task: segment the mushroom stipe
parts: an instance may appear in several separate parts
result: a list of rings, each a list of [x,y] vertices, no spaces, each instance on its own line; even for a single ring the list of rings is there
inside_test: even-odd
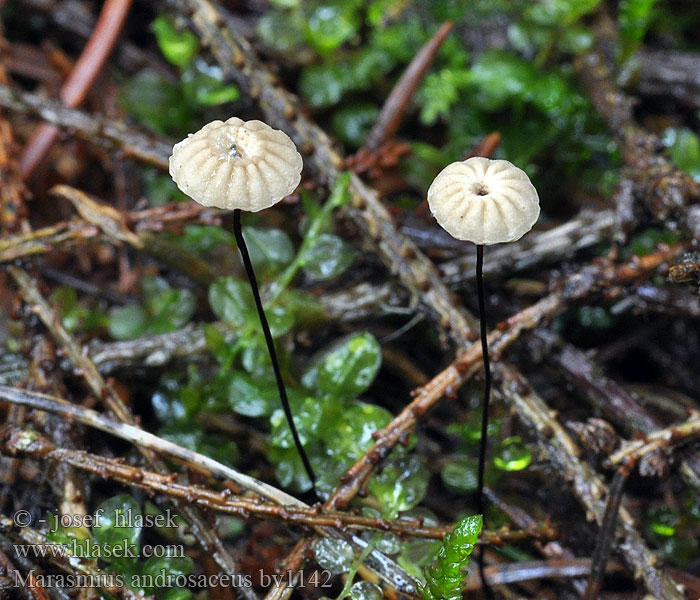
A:
[[[233,230],[239,249],[254,298],[261,325],[264,335],[272,365],[284,413],[306,472],[315,490],[316,478],[314,472],[299,437],[294,421],[278,361],[274,343],[266,317],[253,267],[242,232],[241,223],[241,209],[235,209],[233,213]]]
[[[481,421],[481,434],[479,450],[477,498],[479,514],[485,515],[484,489],[488,421],[491,386],[491,374],[488,347],[483,271],[484,245],[515,241],[529,231],[539,216],[539,198],[536,190],[524,172],[506,160],[492,160],[482,157],[474,157],[464,161],[452,163],[441,171],[430,186],[427,196],[431,211],[440,225],[455,238],[476,243],[476,272],[481,344],[484,367],[484,384]],[[484,576],[484,544],[479,547],[479,570],[485,594],[490,600],[494,595]]]
[[[234,210],[233,229],[252,291],[272,364],[285,416],[306,472],[315,491],[315,476],[296,429],[278,362],[273,340],[265,314],[255,276],[240,224],[241,210],[257,212],[273,205],[295,190],[300,181],[303,161],[292,140],[283,132],[272,128],[261,121],[253,120],[245,122],[235,116],[225,121],[213,121],[175,145],[169,161],[169,171],[173,180],[184,193],[202,205]]]

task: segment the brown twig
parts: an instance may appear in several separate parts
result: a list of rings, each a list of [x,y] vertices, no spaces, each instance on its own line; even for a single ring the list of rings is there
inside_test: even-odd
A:
[[[111,150],[117,150],[144,162],[164,170],[168,169],[168,159],[173,144],[154,135],[147,135],[129,128],[123,123],[111,120],[103,116],[93,116],[79,110],[68,108],[58,101],[48,99],[36,94],[23,91],[0,84],[0,106],[25,114],[35,115],[58,127],[68,128],[87,141],[101,144]]]
[[[446,21],[438,30],[417,52],[396,83],[385,101],[377,120],[368,134],[364,145],[360,152],[365,151],[371,153],[375,152],[394,135],[400,124],[415,92],[422,81],[453,26],[452,22]]]
[[[610,467],[616,466],[623,462],[640,460],[647,455],[660,449],[668,449],[673,446],[688,442],[700,435],[700,413],[694,412],[688,420],[648,434],[643,439],[626,442],[606,460],[605,466]]]
[[[601,368],[592,361],[586,353],[565,342],[551,331],[538,330],[534,337],[543,345],[550,364],[556,367],[569,380],[575,383],[577,388],[589,402],[607,418],[623,427],[631,434],[641,433],[647,436],[662,427],[661,422],[642,407],[634,396],[604,374]],[[681,470],[684,475],[695,487],[700,489],[700,463],[694,453],[684,453]],[[657,459],[648,454],[640,459],[640,468],[644,474],[650,475],[658,472]]]
[[[700,238],[700,185],[688,174],[677,169],[667,157],[659,152],[663,147],[657,136],[649,133],[636,124],[632,110],[633,102],[617,86],[605,59],[605,53],[598,48],[574,60],[574,68],[580,81],[617,142],[627,167],[617,192],[620,233],[627,234],[636,221],[635,206],[643,207],[660,223],[667,227],[672,223],[692,238]],[[616,43],[614,28],[605,12],[600,12],[597,30],[597,43]]]
[[[622,499],[623,490],[631,472],[634,460],[617,469],[609,489],[604,514],[592,559],[591,570],[583,600],[598,600],[602,587],[603,581],[611,551],[615,533],[618,514]]]
[[[131,6],[131,0],[106,0],[101,11],[92,34],[60,93],[61,98],[68,107],[74,108],[80,105],[102,69],[116,42]],[[39,164],[58,135],[59,128],[51,124],[41,124],[35,132],[26,147],[20,162],[20,174],[26,180]]]
[[[328,526],[342,530],[355,528],[389,532],[402,536],[410,536],[441,540],[451,529],[443,527],[425,527],[421,520],[386,520],[350,513],[321,511],[316,507],[267,503],[224,492],[216,492],[204,487],[179,483],[175,474],[162,474],[127,465],[122,459],[109,459],[82,451],[60,448],[44,439],[36,437],[32,432],[13,426],[5,426],[0,433],[3,443],[3,450],[12,455],[54,460],[97,475],[152,492],[159,492],[219,512],[231,514],[241,517],[273,518],[295,524],[316,527]],[[498,531],[485,531],[480,540],[481,543],[503,543],[534,538],[551,539],[551,531],[514,531],[503,529]]]

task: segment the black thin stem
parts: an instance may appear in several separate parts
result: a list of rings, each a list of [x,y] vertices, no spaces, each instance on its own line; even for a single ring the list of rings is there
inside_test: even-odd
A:
[[[491,385],[491,377],[487,333],[484,286],[483,279],[483,259],[484,245],[476,245],[476,272],[480,327],[481,344],[484,367],[484,389],[482,405],[481,435],[479,449],[477,500],[478,512],[482,514],[485,521],[485,507],[484,484],[486,457],[488,422]],[[481,544],[479,548],[479,570],[485,594],[490,600],[494,597],[493,593],[485,578],[484,569],[484,555],[485,545]]]
[[[241,209],[235,209],[233,216],[233,227],[234,233],[249,281],[252,290],[260,321],[266,342],[276,380],[283,409],[296,446],[307,474],[315,490],[316,477],[299,437],[294,421],[278,361],[273,339],[269,327],[259,292],[258,286],[249,254],[242,232],[241,223]]]

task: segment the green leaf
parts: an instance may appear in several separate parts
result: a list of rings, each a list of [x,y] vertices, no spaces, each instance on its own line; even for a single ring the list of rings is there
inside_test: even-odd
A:
[[[287,52],[295,50],[301,47],[304,43],[304,37],[305,21],[299,11],[287,11],[283,12],[269,11],[259,19],[257,27],[257,32],[264,43],[279,52]]]
[[[483,523],[482,515],[474,515],[466,517],[458,522],[451,533],[445,537],[437,555],[435,564],[428,566],[425,570],[426,584],[418,588],[419,594],[423,600],[461,600],[466,575],[465,571],[470,561],[471,554],[474,548]]]
[[[700,137],[690,129],[686,128],[668,128],[664,134],[664,141],[669,148],[670,155],[677,167],[685,171],[693,177],[696,181],[700,181]]]
[[[326,280],[337,276],[350,266],[356,255],[355,249],[340,238],[333,234],[321,233],[303,255],[304,271],[314,280]]]
[[[477,100],[481,108],[493,112],[503,109],[513,98],[523,98],[532,83],[537,80],[539,75],[533,66],[519,57],[507,51],[493,50],[482,53],[471,69],[471,82],[477,86],[478,92]]]
[[[198,59],[183,73],[182,78],[183,91],[188,101],[195,106],[216,106],[237,100],[240,96],[240,90],[234,85],[223,81],[223,74],[219,66],[209,66],[205,61]]]
[[[357,148],[362,146],[369,131],[375,122],[379,113],[379,109],[376,105],[367,103],[358,103],[339,110],[334,113],[332,121],[332,125],[334,132],[339,139],[352,147]]]
[[[448,489],[454,492],[461,493],[471,493],[478,489],[478,465],[476,460],[470,457],[464,456],[459,456],[446,463],[441,470],[441,477],[443,482]]]
[[[268,458],[275,466],[275,475],[282,487],[299,492],[304,492],[309,490],[313,487],[309,479],[296,447],[287,448],[275,447],[271,447],[268,452]],[[312,465],[316,469],[315,461],[312,460]],[[306,446],[307,454],[309,454],[309,448]]]
[[[382,514],[390,518],[395,518],[399,512],[405,511],[415,507],[424,497],[428,487],[429,473],[418,457],[414,455],[410,455],[392,459],[386,462],[384,469],[369,482],[369,491],[374,494],[382,508]]]
[[[251,260],[255,269],[266,267],[270,267],[277,270],[289,263],[294,257],[294,248],[291,240],[285,232],[279,229],[264,229],[248,226],[243,228],[243,235],[250,254]]]
[[[234,411],[242,415],[250,417],[257,417],[270,415],[277,406],[279,402],[277,386],[273,380],[261,381],[259,377],[255,378],[249,374],[238,371],[231,374],[228,392],[229,404]]]
[[[539,24],[557,27],[566,27],[571,25],[581,17],[591,12],[600,4],[601,0],[543,0],[543,1],[531,4],[525,11],[526,17]]]
[[[237,329],[254,327],[259,323],[252,292],[248,284],[230,277],[223,277],[218,279],[210,286],[208,295],[211,308],[217,317]]]
[[[145,333],[147,325],[148,318],[145,311],[141,306],[135,305],[128,306],[114,309],[110,312],[109,321],[109,332],[112,337],[119,340],[133,339]]]
[[[325,321],[327,317],[325,309],[319,300],[304,290],[292,289],[288,289],[281,293],[280,299],[280,303],[292,316],[297,326],[303,329],[312,327]]]
[[[470,81],[472,77],[470,70],[463,68],[459,69],[453,68],[444,68],[427,76],[421,86],[418,95],[418,101],[421,106],[420,121],[426,125],[432,125],[439,119],[447,119],[453,106],[457,103],[465,87]]]
[[[353,398],[358,396],[369,388],[375,377],[381,364],[381,348],[372,334],[367,332],[353,334],[342,339],[319,355],[312,363],[302,379],[305,386],[317,389],[337,398]]]
[[[361,581],[353,584],[349,592],[349,597],[353,600],[381,600],[385,597],[381,587],[376,584],[366,581]]]
[[[499,469],[505,471],[519,471],[526,468],[532,462],[532,454],[527,446],[519,436],[512,436],[503,440],[499,445],[499,449],[497,454],[493,460],[495,466]]]
[[[144,69],[126,82],[122,87],[120,98],[123,108],[133,117],[159,133],[169,135],[184,135],[193,127],[194,112],[189,102],[183,102],[182,91],[179,86],[168,82],[161,75],[150,69]]]
[[[165,16],[158,16],[151,24],[151,29],[154,33],[159,47],[164,56],[170,63],[180,67],[183,67],[189,64],[197,53],[199,45],[197,37],[189,30],[178,31],[175,27],[173,21],[169,18]]]
[[[624,61],[635,52],[645,35],[655,16],[654,8],[658,0],[620,0],[618,7],[618,16],[620,35],[624,43],[622,59]]]
[[[189,290],[183,289],[171,290],[162,292],[150,300],[147,308],[151,318],[148,324],[148,333],[153,334],[161,334],[177,330],[188,322],[194,312],[196,301],[194,295]]]
[[[323,54],[330,54],[357,32],[361,23],[355,2],[305,2],[306,26],[306,38],[310,45]]]
[[[214,435],[192,426],[191,422],[173,427],[164,428],[160,432],[161,437],[181,446],[205,455],[234,468],[239,458],[239,451],[234,441],[222,436]]]
[[[129,494],[122,494],[113,497],[100,504],[95,513],[95,523],[92,529],[92,533],[95,540],[104,550],[101,555],[109,562],[113,562],[108,557],[113,554],[115,560],[120,561],[127,557],[115,555],[118,553],[122,554],[121,550],[125,549],[129,554],[138,555],[139,540],[141,533],[141,511],[137,502]]]
[[[337,65],[315,65],[304,68],[299,81],[299,87],[303,96],[312,107],[323,108],[336,104],[341,98],[351,83],[347,75]]]
[[[315,560],[322,568],[327,570],[336,575],[347,572],[351,569],[354,559],[354,552],[352,547],[346,540],[324,537],[314,545]]]
[[[297,431],[301,442],[305,446],[312,438],[317,437],[322,421],[324,403],[316,398],[290,398],[290,406]],[[283,410],[280,408],[275,410],[270,419],[271,429],[269,443],[273,446],[292,449],[295,445],[290,428]]]
[[[166,556],[162,557],[149,557],[144,564],[142,573],[146,577],[145,581],[162,581],[165,574],[165,581],[169,578],[173,578],[173,582],[179,576],[185,576],[190,574],[194,569],[194,564],[191,558],[187,556]],[[192,593],[185,588],[179,588],[167,586],[154,586],[145,588],[146,592],[154,593],[158,599],[167,597],[170,600],[177,598],[184,598],[189,597],[182,592]]]
[[[392,414],[387,410],[379,406],[358,401],[346,401],[340,406],[335,402],[329,402],[326,406],[322,420],[325,429],[334,433],[328,437],[328,455],[343,459],[356,460],[374,444],[373,434],[387,425],[392,419]]]

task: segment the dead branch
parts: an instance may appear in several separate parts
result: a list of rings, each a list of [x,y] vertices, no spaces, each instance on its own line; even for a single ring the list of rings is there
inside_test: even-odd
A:
[[[612,239],[614,227],[614,211],[605,210],[597,212],[587,211],[561,225],[546,231],[533,231],[517,242],[489,247],[484,273],[491,277],[508,275],[572,257],[583,250]],[[475,279],[475,253],[470,253],[440,264],[439,268],[443,274],[443,281],[450,286],[456,286]]]
[[[60,97],[67,106],[74,108],[80,105],[102,69],[120,33],[131,5],[131,0],[107,0],[103,6],[91,36],[61,90]],[[20,174],[26,180],[39,164],[57,137],[60,130],[55,125],[42,123],[36,130],[27,144],[20,162]]]
[[[0,106],[24,114],[34,115],[52,124],[72,130],[80,137],[92,143],[99,142],[109,150],[122,152],[126,155],[165,170],[172,147],[172,143],[164,141],[152,134],[146,135],[129,128],[125,124],[99,116],[93,116],[79,110],[68,108],[59,102],[47,99],[40,95],[0,85]]]
[[[700,435],[700,414],[695,412],[683,423],[676,424],[649,434],[644,439],[624,442],[621,448],[608,457],[604,466],[613,467],[623,462],[631,460],[636,461],[651,453],[661,449],[670,450],[674,446],[688,442]]]
[[[590,97],[596,109],[604,120],[618,145],[627,166],[618,190],[618,219],[622,234],[627,234],[636,221],[636,206],[642,207],[650,213],[656,221],[664,225],[677,227],[692,239],[700,238],[700,187],[691,176],[675,167],[667,156],[661,153],[663,146],[657,136],[646,131],[635,122],[632,111],[633,101],[617,87],[602,50],[597,49],[575,60],[574,67],[580,81]],[[607,17],[601,15],[598,27],[598,43],[614,41],[614,30]]]

